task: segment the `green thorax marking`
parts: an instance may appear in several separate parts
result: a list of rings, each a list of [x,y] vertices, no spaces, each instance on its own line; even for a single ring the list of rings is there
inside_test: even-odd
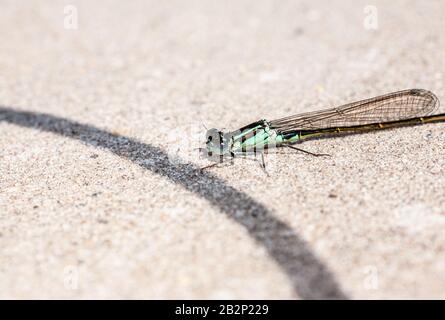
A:
[[[230,151],[235,153],[240,152],[248,152],[266,149],[275,147],[285,143],[293,143],[299,140],[299,133],[292,133],[282,134],[271,128],[269,122],[265,120],[260,120],[237,130],[226,134],[227,141],[230,141]]]

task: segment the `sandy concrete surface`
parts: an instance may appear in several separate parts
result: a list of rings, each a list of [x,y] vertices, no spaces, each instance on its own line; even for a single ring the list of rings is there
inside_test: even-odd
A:
[[[198,157],[196,149],[207,127],[234,129],[261,118],[272,119],[295,113],[319,109],[407,88],[426,88],[444,101],[445,5],[443,1],[373,1],[371,8],[368,1],[29,1],[1,0],[0,19],[0,298],[354,298],[445,298],[445,124],[441,123],[337,138],[308,141],[300,146],[310,151],[330,153],[331,158],[316,158],[286,151],[265,156],[270,177],[266,176],[255,162],[246,159],[201,173],[199,168],[209,162]]]

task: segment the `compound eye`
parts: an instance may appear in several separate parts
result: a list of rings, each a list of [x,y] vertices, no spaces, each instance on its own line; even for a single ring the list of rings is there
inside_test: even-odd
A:
[[[218,141],[219,137],[219,131],[216,129],[209,129],[206,134],[206,141],[207,145],[208,143]]]

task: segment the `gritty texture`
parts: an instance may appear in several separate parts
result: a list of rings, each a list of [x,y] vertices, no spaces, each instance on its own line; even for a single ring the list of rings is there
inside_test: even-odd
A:
[[[370,8],[368,1],[32,1],[1,0],[0,19],[0,277],[0,298],[305,298],[445,298],[445,124],[441,123],[304,142],[301,148],[333,155],[319,158],[284,150],[266,155],[269,178],[254,161],[240,159],[202,173],[198,168],[209,163],[196,154],[206,127],[235,129],[261,118],[272,119],[296,113],[315,110],[407,88],[423,88],[433,91],[444,102],[445,5],[443,1],[374,1]]]

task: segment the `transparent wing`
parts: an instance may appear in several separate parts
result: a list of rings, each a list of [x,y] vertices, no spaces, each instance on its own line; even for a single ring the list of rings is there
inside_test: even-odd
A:
[[[284,133],[291,131],[321,128],[342,127],[385,122],[424,116],[431,114],[439,105],[438,99],[432,92],[421,89],[410,89],[396,92],[364,100],[325,110],[305,113],[270,121],[271,127],[279,132]]]

